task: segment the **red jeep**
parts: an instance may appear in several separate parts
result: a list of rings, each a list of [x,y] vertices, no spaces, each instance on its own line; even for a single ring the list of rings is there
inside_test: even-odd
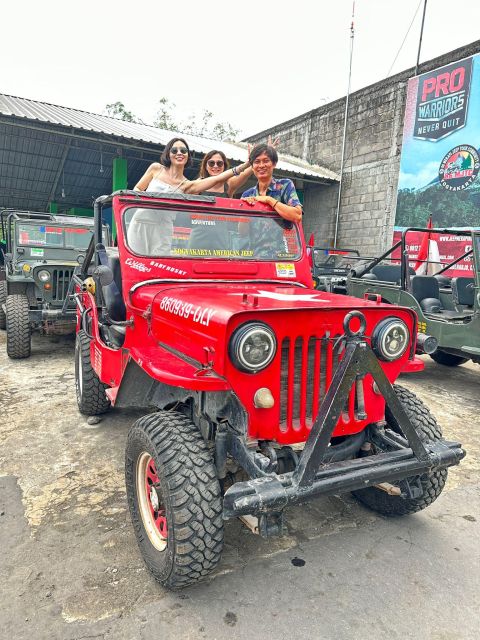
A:
[[[410,309],[315,291],[301,226],[283,220],[266,205],[205,196],[159,195],[126,191],[99,198],[95,204],[95,237],[76,275],[78,314],[76,349],[76,387],[79,410],[88,415],[105,413],[110,406],[145,408],[146,414],[131,427],[126,448],[126,490],[137,541],[146,564],[157,580],[170,588],[183,587],[208,575],[220,560],[223,542],[223,520],[239,516],[254,530],[264,536],[282,533],[283,512],[288,505],[314,496],[351,492],[365,505],[384,515],[403,515],[423,509],[440,496],[449,468],[465,456],[460,444],[443,440],[437,423],[426,407],[407,389],[392,385],[402,371],[415,369],[416,316]],[[112,207],[117,230],[118,248],[102,245],[102,209]]]

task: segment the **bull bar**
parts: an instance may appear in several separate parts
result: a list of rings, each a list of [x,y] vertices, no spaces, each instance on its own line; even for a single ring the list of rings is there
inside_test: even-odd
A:
[[[299,459],[296,468],[291,472],[280,474],[261,472],[249,480],[236,483],[227,490],[224,496],[224,519],[245,515],[264,516],[281,513],[286,506],[315,496],[347,492],[386,482],[398,481],[436,471],[459,463],[466,454],[459,443],[442,440],[425,443],[421,440],[378,361],[364,334],[366,324],[364,315],[357,310],[345,315],[344,324],[346,342],[344,356],[340,362]],[[370,456],[330,463],[324,463],[331,437],[352,385],[357,377],[370,373],[405,438],[381,424],[368,426],[370,441],[391,450]],[[360,329],[352,331],[350,324],[354,317],[360,319]],[[238,442],[236,447],[228,446],[234,457],[238,449]]]

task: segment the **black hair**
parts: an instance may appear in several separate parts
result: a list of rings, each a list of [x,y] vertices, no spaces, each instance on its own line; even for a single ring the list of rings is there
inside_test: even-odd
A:
[[[254,161],[259,155],[265,153],[275,166],[278,162],[278,156],[277,152],[274,147],[271,146],[264,143],[258,144],[254,146],[250,153],[249,160],[252,165]]]
[[[188,152],[188,158],[185,166],[188,166],[192,164],[191,152],[187,143],[183,138],[179,137],[175,137],[170,140],[167,144],[164,150],[161,155],[160,160],[160,164],[166,167],[170,167],[171,165],[170,152],[172,148],[176,142],[180,142],[187,148]]]

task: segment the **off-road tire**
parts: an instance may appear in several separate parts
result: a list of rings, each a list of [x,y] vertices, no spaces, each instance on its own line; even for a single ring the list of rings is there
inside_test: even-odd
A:
[[[455,367],[465,363],[471,358],[467,358],[453,354],[448,353],[440,350],[436,350],[433,354],[430,354],[431,359],[435,361],[436,363],[451,367]]]
[[[4,305],[6,304],[7,292],[7,284],[5,280],[0,280],[0,329],[6,329],[6,314],[4,310]]]
[[[106,390],[107,386],[101,382],[91,364],[90,351],[90,339],[84,331],[81,330],[77,333],[75,347],[75,383],[77,403],[80,412],[85,415],[91,416],[100,415],[108,411],[110,407],[110,402],[106,395]]]
[[[447,469],[442,469],[432,473],[421,476],[421,484],[424,492],[421,497],[410,499],[406,499],[396,496],[392,496],[379,489],[372,487],[353,492],[354,496],[362,503],[371,509],[385,516],[402,516],[422,510],[431,504],[438,498],[444,487],[448,473]],[[394,385],[396,394],[419,436],[423,442],[434,441],[442,438],[441,429],[428,409],[416,395],[407,389],[399,385]],[[389,428],[401,434],[399,427],[387,408],[386,418]]]
[[[157,581],[171,589],[178,589],[197,582],[209,575],[219,562],[223,546],[222,500],[220,487],[212,457],[203,438],[195,425],[182,413],[161,411],[141,418],[132,426],[127,439],[125,466],[126,488],[130,513],[138,545],[146,565]],[[145,489],[138,483],[139,470],[145,455],[149,455],[155,464],[168,531],[165,537],[165,548],[159,551],[152,542],[146,523],[148,516],[142,506],[140,492]]]
[[[6,299],[6,320],[7,342],[7,355],[12,359],[21,359],[28,358],[31,353],[31,333],[29,317],[29,304],[27,296],[18,294],[8,295]]]

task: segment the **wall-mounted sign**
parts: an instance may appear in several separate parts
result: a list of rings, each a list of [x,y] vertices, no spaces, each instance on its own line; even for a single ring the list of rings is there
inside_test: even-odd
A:
[[[480,54],[467,58],[412,78],[408,82],[395,223],[396,228],[409,227],[424,227],[431,214],[434,227],[480,227]]]

